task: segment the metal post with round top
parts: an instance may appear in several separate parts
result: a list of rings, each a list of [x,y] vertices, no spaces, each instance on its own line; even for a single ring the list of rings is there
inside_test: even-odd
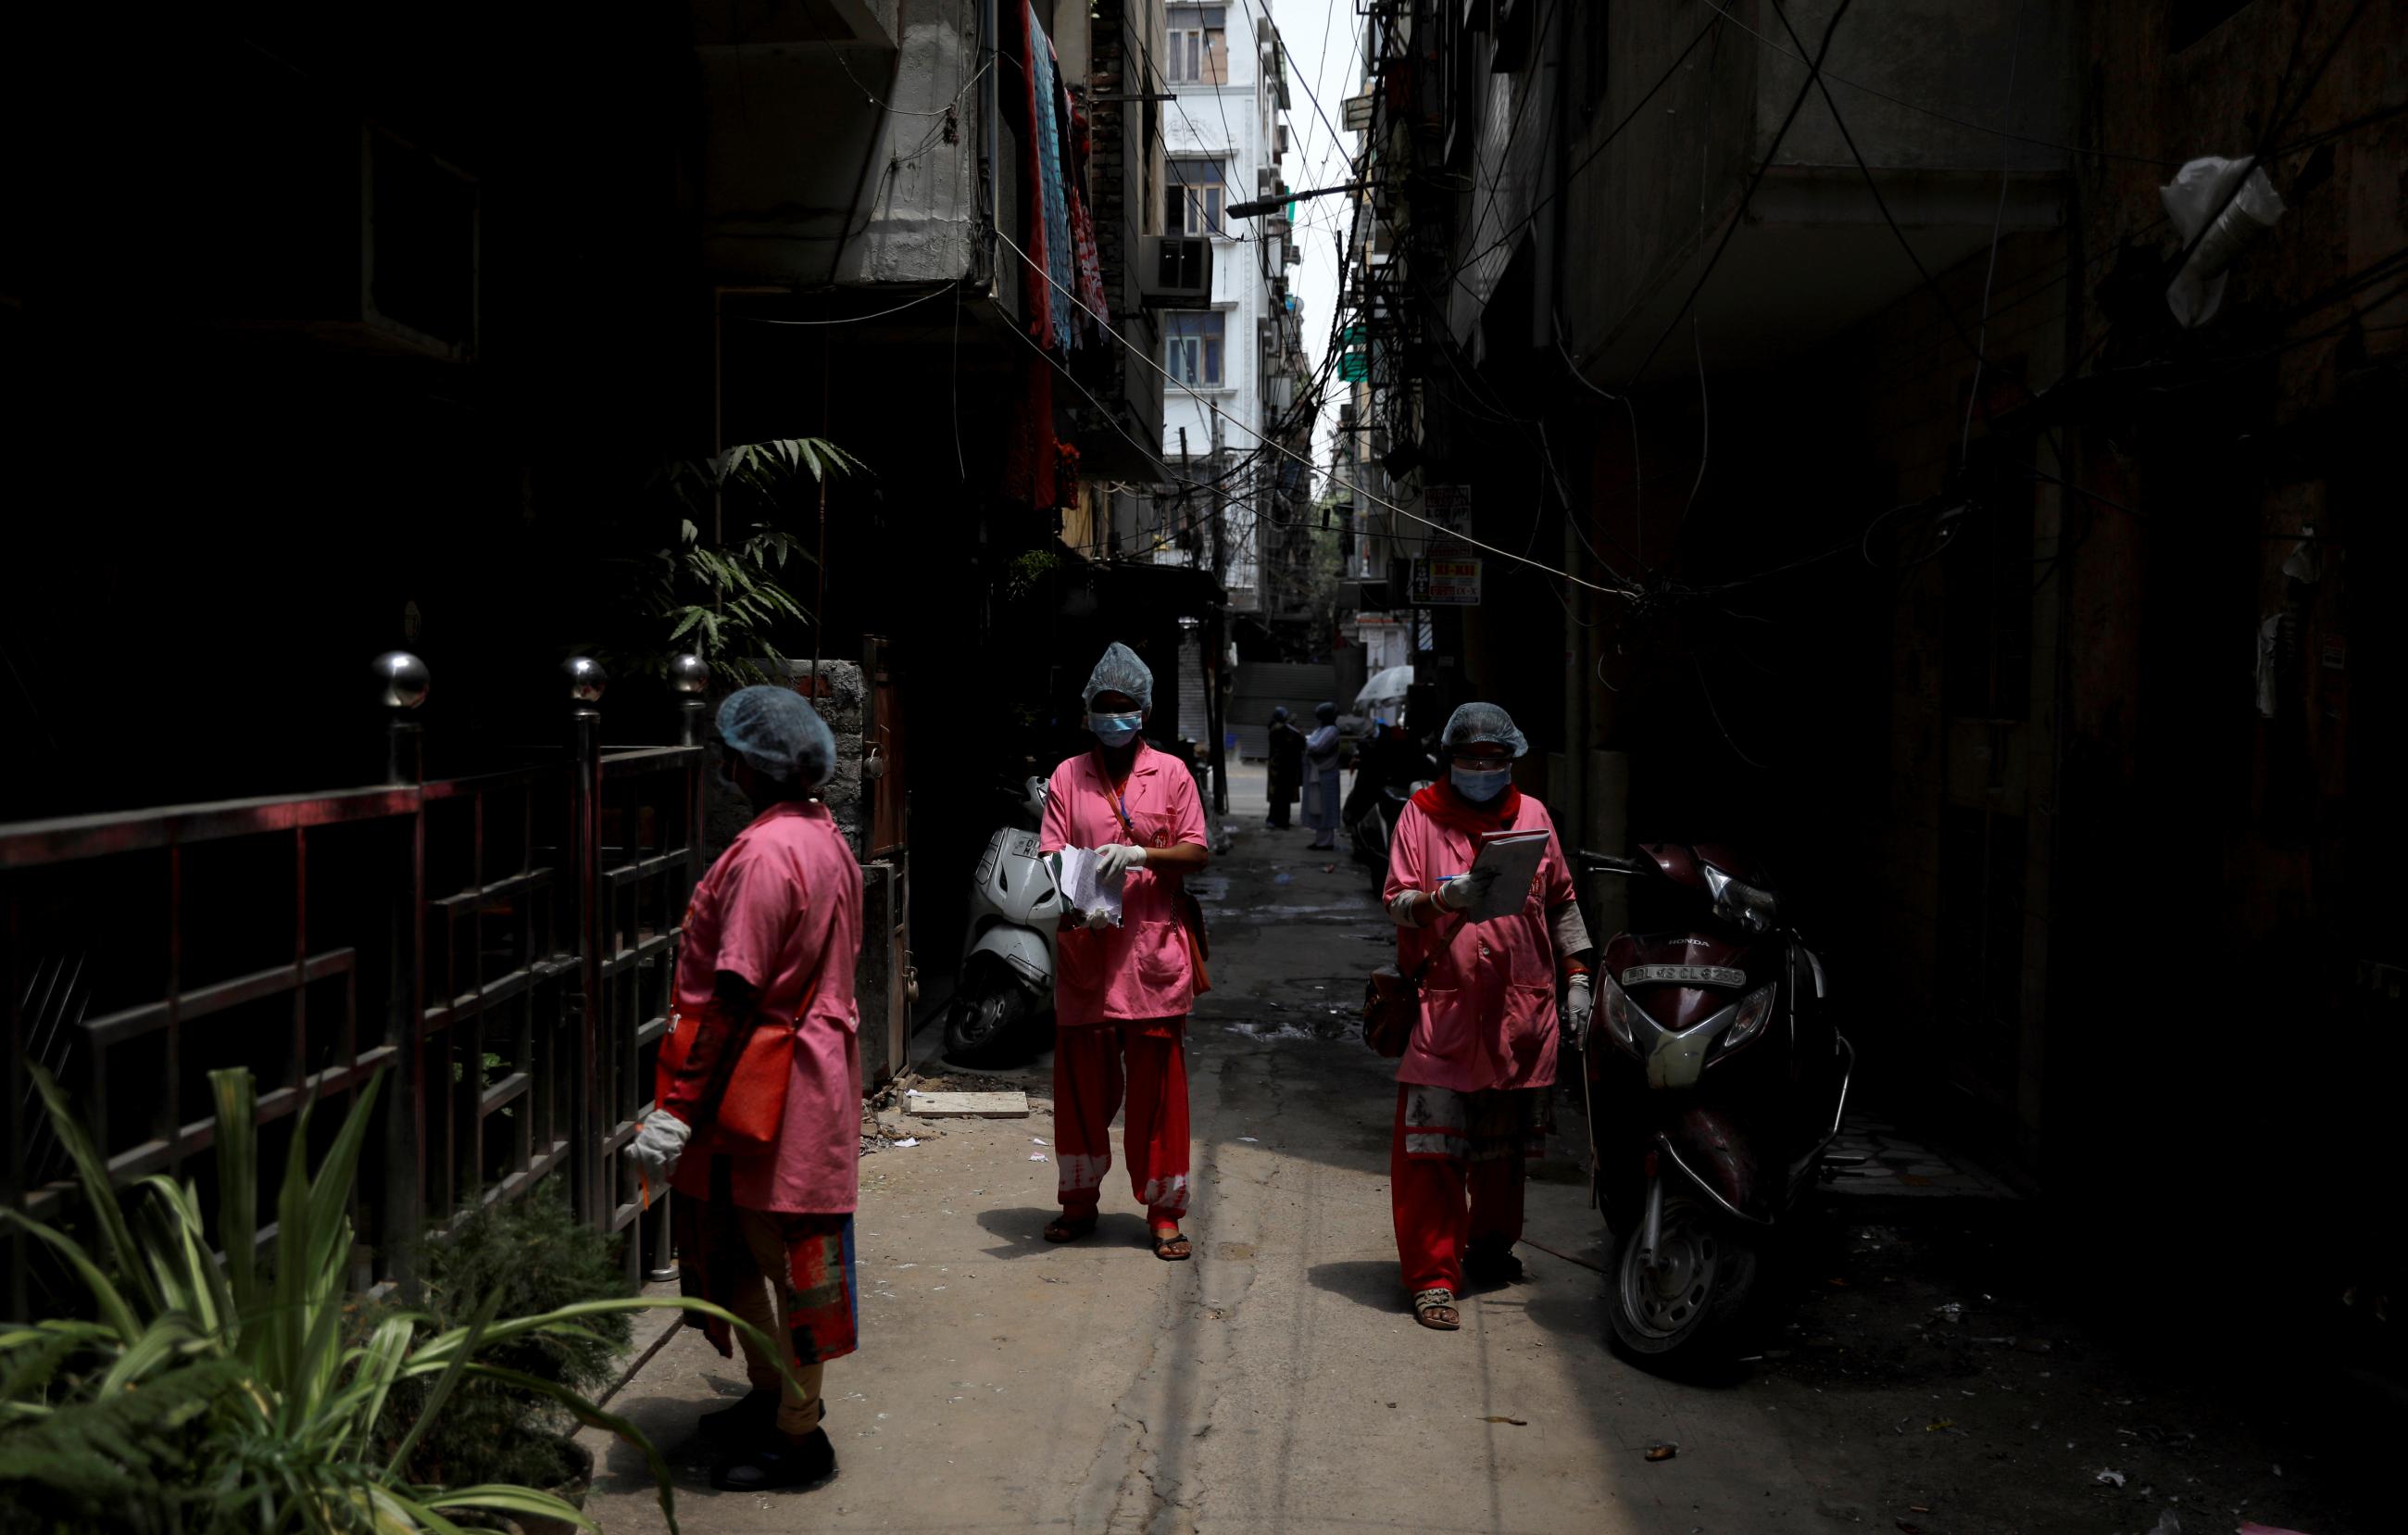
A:
[[[706,696],[710,675],[709,666],[699,655],[688,653],[672,657],[667,667],[667,681],[678,710],[678,741],[681,746],[699,747],[706,743],[708,705]],[[691,890],[702,873],[704,769],[699,761],[687,768],[686,792],[687,889]],[[646,1277],[657,1284],[677,1278],[669,1190],[665,1186],[653,1198],[652,1262]]]
[[[571,745],[568,843],[573,850],[579,964],[575,990],[567,999],[578,1058],[570,1177],[578,1215],[597,1227],[608,1219],[611,1204],[602,1186],[601,1116],[599,1110],[599,1013],[601,991],[601,716],[598,706],[609,682],[607,670],[595,659],[580,655],[566,660],[562,668],[569,698]]]
[[[382,986],[385,1000],[382,1041],[395,1051],[395,1081],[390,1103],[416,1104],[423,1068],[416,1043],[423,979],[423,887],[424,834],[423,808],[394,827],[389,844]],[[423,1174],[418,1113],[390,1108],[385,1114],[385,1182],[380,1239],[391,1259],[393,1277],[410,1287],[420,1223]],[[424,781],[423,729],[415,714],[431,690],[430,673],[421,657],[396,649],[377,656],[370,667],[378,702],[385,710],[383,782],[415,788]]]
[[[423,780],[423,732],[414,712],[423,704],[430,689],[430,675],[423,661],[409,652],[395,649],[379,655],[370,667],[378,688],[378,702],[387,710],[385,782],[391,783],[417,783]]]

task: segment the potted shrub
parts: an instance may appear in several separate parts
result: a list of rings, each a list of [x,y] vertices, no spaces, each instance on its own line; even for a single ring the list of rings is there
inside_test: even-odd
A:
[[[435,1332],[466,1325],[489,1298],[498,1297],[498,1315],[531,1315],[633,1296],[619,1259],[616,1241],[573,1217],[565,1189],[549,1179],[511,1199],[480,1204],[420,1250],[417,1266],[424,1292],[413,1309]],[[502,1483],[538,1487],[580,1509],[593,1473],[592,1456],[573,1438],[578,1422],[554,1395],[512,1381],[480,1376],[459,1384],[437,1420],[417,1441],[406,1470],[414,1482],[454,1487]],[[591,1317],[580,1327],[525,1334],[482,1351],[481,1361],[582,1399],[610,1385],[632,1338],[632,1316],[623,1310]],[[430,1384],[413,1381],[392,1393],[380,1432],[387,1442],[398,1442],[423,1408]],[[515,1520],[530,1535],[564,1535],[571,1525],[523,1513]]]
[[[562,1384],[494,1362],[500,1353],[543,1337],[582,1347],[605,1320],[646,1309],[689,1310],[723,1319],[776,1354],[757,1328],[704,1301],[681,1298],[599,1298],[525,1315],[501,1316],[502,1294],[487,1292],[463,1324],[445,1327],[407,1311],[366,1314],[347,1282],[354,1242],[349,1207],[380,1081],[366,1085],[313,1171],[306,1107],[269,1211],[261,1212],[253,1080],[242,1069],[212,1072],[218,1203],[211,1221],[193,1184],[152,1176],[122,1204],[99,1154],[48,1072],[30,1071],[78,1174],[86,1238],[5,1209],[0,1217],[50,1255],[67,1280],[58,1316],[0,1327],[0,1528],[67,1535],[457,1535],[461,1515],[505,1521],[532,1516],[593,1528],[571,1502],[538,1488],[509,1483],[445,1485],[416,1481],[408,1469],[464,1384],[492,1382],[554,1400],[579,1421],[609,1429],[647,1456],[671,1530],[677,1528],[667,1464],[641,1432]],[[394,1394],[423,1392],[414,1413],[387,1416]],[[398,1427],[389,1447],[379,1429]]]

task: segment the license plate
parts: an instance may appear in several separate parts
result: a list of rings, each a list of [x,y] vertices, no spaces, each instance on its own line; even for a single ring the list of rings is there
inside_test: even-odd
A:
[[[1617,978],[1623,986],[1656,983],[1743,989],[1748,982],[1744,971],[1722,967],[1682,965],[1642,965],[1628,968]]]

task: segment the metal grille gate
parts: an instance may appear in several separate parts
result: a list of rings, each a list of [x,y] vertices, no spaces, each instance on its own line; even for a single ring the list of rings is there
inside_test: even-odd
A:
[[[477,777],[419,782],[416,726],[395,714],[389,785],[0,825],[0,903],[6,904],[9,1046],[5,1084],[12,1123],[1,1198],[38,1218],[56,1218],[71,1172],[42,1117],[26,1066],[41,1063],[67,1084],[118,1186],[158,1173],[198,1181],[207,1209],[215,1204],[207,1071],[245,1065],[256,1075],[263,1176],[279,1175],[304,1102],[321,1101],[309,1132],[322,1145],[372,1074],[387,1071],[377,1137],[358,1180],[356,1283],[404,1279],[405,1255],[477,1202],[513,1198],[557,1170],[580,1216],[625,1241],[631,1276],[667,1252],[665,1190],[645,1208],[623,1153],[652,1101],[653,1060],[666,1024],[676,938],[703,853],[701,697],[681,698],[677,745],[603,749],[597,686],[589,682],[572,718],[569,748],[536,764]],[[7,1315],[27,1315],[30,1276],[21,1238],[7,1250]]]

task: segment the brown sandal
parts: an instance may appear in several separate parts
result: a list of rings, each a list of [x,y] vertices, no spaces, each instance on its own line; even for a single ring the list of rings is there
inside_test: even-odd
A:
[[[1174,1229],[1168,1233],[1157,1233],[1153,1240],[1154,1256],[1165,1261],[1183,1261],[1192,1257],[1192,1244],[1183,1234]]]
[[[1093,1233],[1098,1225],[1098,1216],[1092,1213],[1082,1217],[1061,1216],[1045,1227],[1042,1234],[1044,1241],[1056,1244],[1069,1242]]]
[[[1432,1288],[1417,1292],[1412,1300],[1416,1319],[1422,1326],[1437,1330],[1458,1330],[1462,1326],[1454,1293],[1444,1288]]]

